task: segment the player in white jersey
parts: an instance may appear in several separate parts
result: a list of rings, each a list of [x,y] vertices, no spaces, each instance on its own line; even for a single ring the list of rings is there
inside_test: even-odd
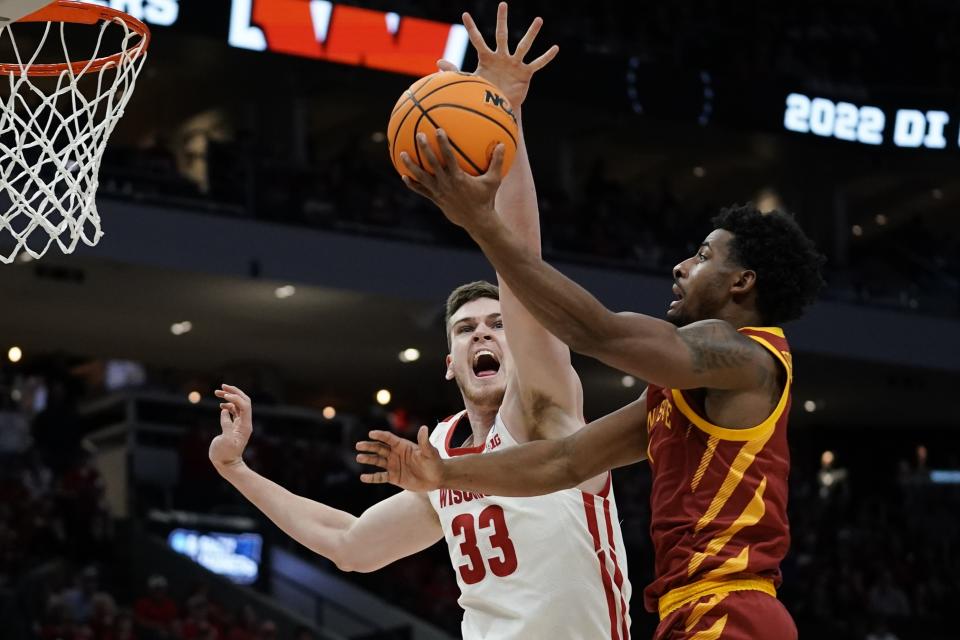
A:
[[[538,498],[508,499],[445,491],[423,494],[404,491],[378,504],[357,517],[293,494],[244,466],[241,454],[252,432],[250,401],[240,389],[226,385],[215,393],[222,399],[221,425],[224,432],[211,443],[210,456],[217,470],[286,533],[347,571],[372,571],[445,539],[461,591],[464,639],[559,639],[628,638],[630,588],[618,519],[608,473],[591,479],[579,487]],[[432,437],[447,456],[508,447],[534,439],[563,437],[582,426],[582,391],[567,348],[534,320],[508,289],[477,282],[456,289],[447,301],[446,326],[449,349],[446,378],[458,382],[466,409],[438,425]],[[479,58],[477,73],[499,86],[518,117],[533,74],[554,58],[556,46],[529,64],[522,62],[543,22],[537,18],[511,55],[507,43],[507,8],[502,2],[497,13],[496,50],[489,50],[469,15],[463,20]],[[497,209],[508,212],[514,232],[539,252],[540,238],[536,193],[521,131],[515,163],[496,196]],[[558,407],[575,418],[542,433],[532,430],[537,411],[543,406]]]
[[[618,516],[608,473],[598,494],[572,489],[534,498],[504,498],[446,489],[429,492],[430,502],[439,515],[461,591],[459,603],[466,610],[461,629],[465,638],[629,638],[629,588]],[[464,411],[438,425],[430,437],[443,458],[512,447],[518,444],[498,415],[482,447],[454,448],[457,424],[466,416]]]

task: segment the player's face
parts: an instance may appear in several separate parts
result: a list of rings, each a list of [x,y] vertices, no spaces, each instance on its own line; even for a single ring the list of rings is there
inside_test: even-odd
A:
[[[511,360],[503,328],[499,301],[488,298],[480,298],[464,305],[451,317],[449,329],[451,336],[450,353],[447,357],[447,379],[455,379],[464,396],[473,403],[485,406],[498,406],[502,401],[506,386]]]
[[[701,244],[695,255],[676,265],[673,271],[674,283],[673,290],[675,298],[671,303],[667,313],[667,320],[678,326],[683,326],[693,322],[717,317],[719,311],[726,305],[730,298],[730,287],[735,279],[736,268],[728,261],[729,246],[733,236],[729,231],[718,229],[710,233]]]

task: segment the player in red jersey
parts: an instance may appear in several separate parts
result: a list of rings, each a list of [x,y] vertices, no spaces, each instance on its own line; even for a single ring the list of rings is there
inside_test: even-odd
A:
[[[798,635],[791,616],[775,597],[781,578],[779,566],[790,544],[786,510],[789,464],[786,432],[793,372],[789,347],[779,324],[800,316],[822,285],[819,269],[822,259],[790,215],[777,212],[764,215],[750,205],[723,210],[714,220],[714,228],[692,256],[673,268],[675,297],[664,321],[640,314],[612,312],[512,237],[493,205],[502,151],[497,150],[488,174],[472,178],[457,168],[444,133],[438,132],[444,168],[432,177],[409,163],[417,181],[407,180],[409,188],[433,200],[450,220],[466,229],[527,309],[545,327],[573,349],[651,383],[638,400],[562,440],[532,442],[504,452],[441,461],[421,429],[418,446],[385,432],[370,432],[374,442],[358,443],[358,460],[386,470],[364,475],[366,482],[390,482],[415,491],[443,487],[509,496],[536,495],[572,486],[602,471],[648,458],[653,473],[651,533],[656,550],[656,579],[645,591],[645,606],[662,618],[655,639],[713,640],[790,639]],[[529,420],[549,423],[570,419],[545,402]],[[439,166],[426,144],[420,147],[432,166]]]

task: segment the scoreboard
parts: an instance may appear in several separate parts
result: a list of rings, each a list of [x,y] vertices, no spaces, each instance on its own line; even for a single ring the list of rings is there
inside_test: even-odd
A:
[[[175,28],[185,31],[207,33],[234,47],[256,51],[265,51],[395,72],[419,77],[436,71],[436,61],[442,57],[461,67],[469,45],[466,29],[461,25],[379,11],[323,0],[91,0],[95,3],[124,11],[153,26]]]

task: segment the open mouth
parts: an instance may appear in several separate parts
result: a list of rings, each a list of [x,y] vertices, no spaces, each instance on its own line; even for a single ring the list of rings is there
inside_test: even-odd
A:
[[[488,350],[484,349],[475,353],[473,363],[473,371],[476,377],[483,378],[495,376],[499,372],[500,366],[500,362],[495,354]]]
[[[677,306],[682,301],[683,297],[683,292],[679,286],[679,285],[675,283],[672,288],[673,294],[675,295],[675,299],[670,303],[670,308]]]

